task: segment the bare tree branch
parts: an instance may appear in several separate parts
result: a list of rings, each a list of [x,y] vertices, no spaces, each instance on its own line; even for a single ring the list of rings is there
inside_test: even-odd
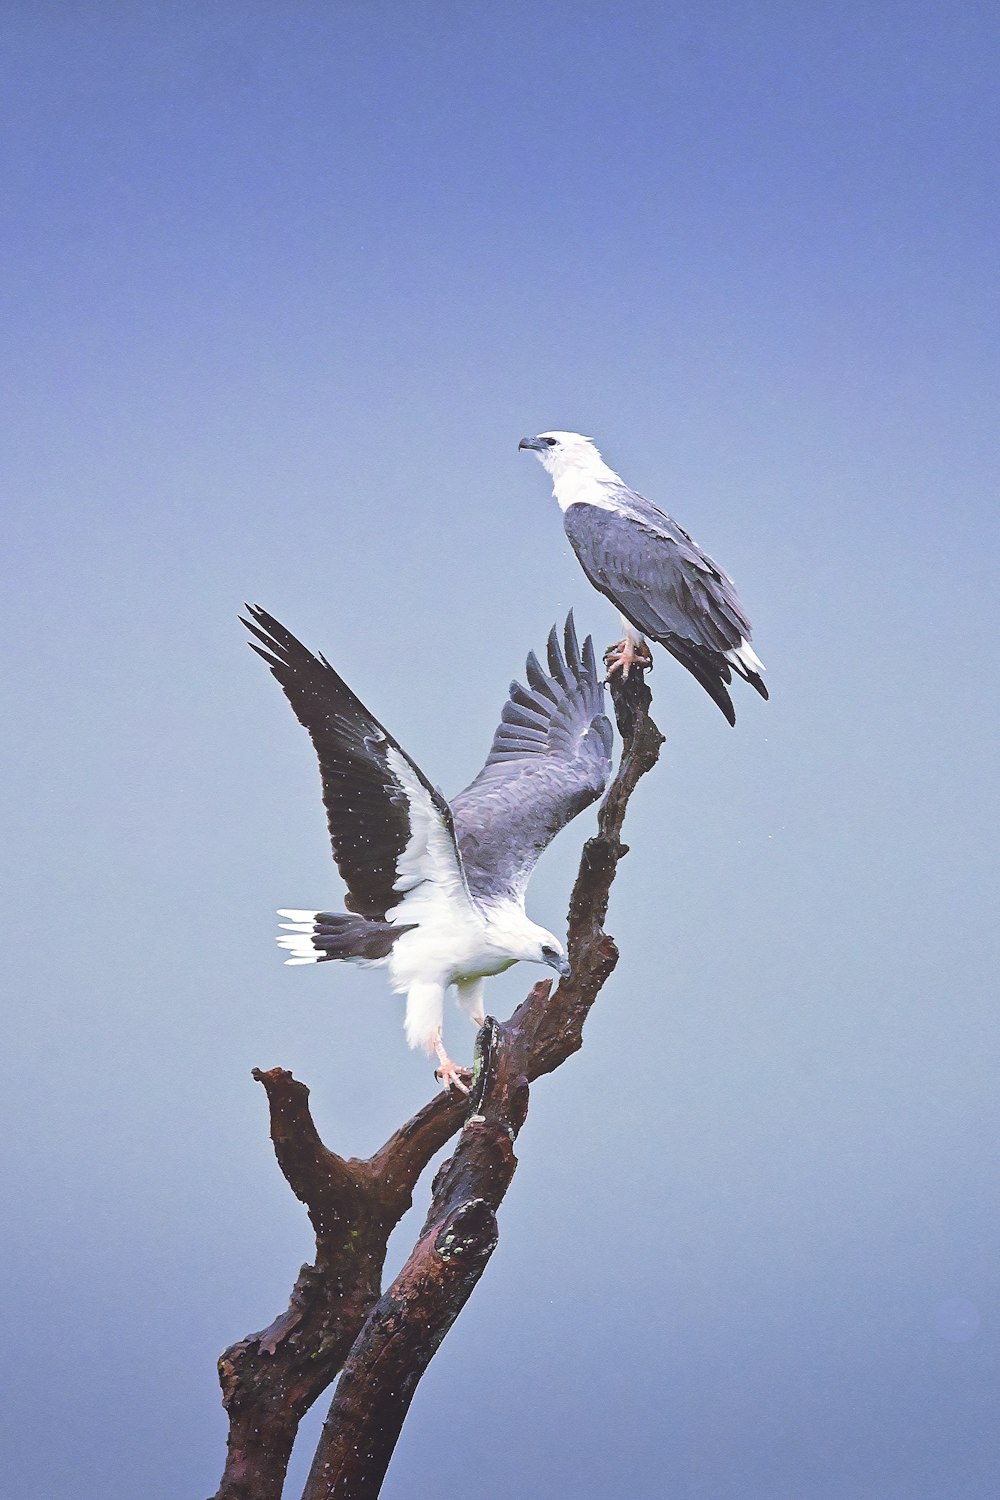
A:
[[[481,1275],[497,1242],[496,1212],[517,1167],[513,1144],[528,1112],[528,1082],[556,1068],[581,1046],[583,1026],[597,995],[618,962],[617,948],[603,928],[612,881],[627,847],[619,839],[628,802],[639,780],[655,764],[663,739],[648,715],[650,695],[640,675],[611,683],[615,710],[624,744],[619,768],[599,812],[598,834],[585,845],[569,908],[568,952],[573,973],[552,994],[550,982],[537,983],[506,1024],[488,1018],[478,1037],[471,1099],[440,1093],[368,1160],[342,1159],[323,1146],[308,1110],[308,1089],[281,1068],[254,1074],[267,1090],[275,1152],[281,1171],[308,1211],[316,1234],[316,1264],[302,1268],[288,1308],[269,1328],[234,1345],[219,1360],[224,1402],[230,1419],[229,1458],[216,1500],[279,1500],[298,1422],[319,1395],[343,1369],[302,1500],[365,1500],[378,1494],[417,1383]],[[408,1207],[420,1173],[467,1115],[460,1142],[435,1178],[432,1203],[417,1245],[385,1294],[379,1294],[388,1236]]]
[[[335,1377],[379,1292],[388,1236],[412,1202],[412,1190],[421,1172],[461,1123],[466,1103],[453,1094],[438,1093],[369,1160],[343,1159],[323,1146],[308,1108],[308,1089],[283,1069],[253,1072],[267,1092],[276,1159],[294,1193],[306,1206],[316,1234],[315,1263],[302,1267],[287,1308],[268,1328],[228,1348],[219,1360],[219,1376],[230,1424],[227,1465],[215,1500],[279,1500],[294,1439],[301,1418]]]
[[[473,1106],[455,1153],[436,1175],[432,1204],[419,1239],[405,1265],[369,1315],[345,1363],[302,1500],[324,1500],[333,1496],[362,1500],[377,1496],[416,1386],[444,1336],[472,1292],[498,1240],[496,1212],[517,1166],[512,1143],[527,1113],[528,1084],[523,1074],[513,1074],[513,1052],[499,1023],[489,1018],[478,1035]]]

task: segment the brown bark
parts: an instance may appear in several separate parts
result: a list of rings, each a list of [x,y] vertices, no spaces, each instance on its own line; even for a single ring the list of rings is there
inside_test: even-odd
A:
[[[475,1285],[497,1244],[496,1212],[517,1167],[513,1144],[527,1114],[529,1082],[557,1067],[581,1046],[583,1025],[597,995],[617,963],[618,952],[602,925],[618,863],[628,849],[619,839],[628,802],[640,778],[656,763],[662,738],[648,715],[650,695],[639,673],[613,682],[612,695],[624,744],[619,768],[600,809],[597,836],[586,843],[570,902],[567,947],[573,973],[551,994],[551,982],[538,983],[506,1023],[489,1018],[479,1033],[471,1097],[439,1094],[368,1160],[342,1159],[323,1146],[308,1110],[308,1090],[281,1068],[254,1074],[267,1091],[275,1156],[292,1190],[306,1206],[316,1234],[316,1263],[302,1268],[287,1310],[266,1329],[229,1348],[219,1361],[220,1379],[230,1423],[228,1463],[216,1500],[279,1500],[295,1431],[306,1410],[342,1371],[302,1500],[365,1500],[378,1494],[417,1383]],[[383,1296],[379,1292],[388,1236],[408,1207],[419,1172],[464,1121],[460,1142],[435,1178],[432,1203],[421,1235],[405,1265]]]
[[[496,1212],[517,1166],[512,1144],[527,1112],[528,1080],[516,1071],[513,1054],[500,1025],[489,1017],[477,1037],[475,1085],[471,1108],[456,1151],[436,1176],[431,1207],[417,1244],[400,1273],[370,1313],[344,1365],[302,1500],[325,1500],[332,1496],[365,1500],[378,1495],[415,1388],[434,1353],[478,1281],[498,1240]]]
[[[343,1159],[323,1146],[308,1108],[308,1089],[283,1069],[253,1072],[267,1092],[275,1157],[294,1194],[306,1205],[316,1236],[315,1262],[302,1267],[287,1309],[269,1327],[228,1348],[219,1360],[219,1376],[230,1424],[227,1465],[215,1500],[279,1500],[296,1430],[303,1415],[334,1379],[381,1288],[381,1276],[389,1234],[412,1203],[412,1190],[423,1169],[463,1121],[465,1100],[440,1092],[369,1160]]]

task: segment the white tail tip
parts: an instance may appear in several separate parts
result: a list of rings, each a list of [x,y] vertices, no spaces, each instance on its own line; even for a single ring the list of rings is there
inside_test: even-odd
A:
[[[744,637],[738,647],[733,648],[725,653],[726,657],[737,670],[744,669],[756,673],[763,673],[766,669],[748,642]]]
[[[288,951],[292,956],[285,963],[314,963],[319,961],[319,954],[313,944],[310,927],[310,932],[298,932],[293,935],[279,936],[276,939],[278,946]]]

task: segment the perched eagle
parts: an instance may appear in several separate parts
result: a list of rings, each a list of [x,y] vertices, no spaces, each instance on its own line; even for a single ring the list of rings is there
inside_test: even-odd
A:
[[[731,579],[672,518],[634,491],[605,463],[591,439],[572,432],[553,431],[522,439],[518,447],[534,452],[553,479],[553,493],[563,513],[565,530],[588,579],[620,609],[625,639],[609,654],[609,669],[627,672],[632,664],[652,665],[643,635],[663,645],[703,686],[732,725],[736,716],[727,687],[735,670],[766,700],[768,693],[760,674],[765,669],[750,645],[751,629]]]
[[[562,650],[554,628],[548,640],[548,673],[531,653],[526,664],[527,688],[513,682],[485,764],[473,782],[449,804],[322,656],[316,657],[274,618],[255,605],[244,623],[260,644],[249,643],[267,663],[316,748],[334,859],[348,890],[345,913],[283,910],[287,935],[278,938],[293,964],[339,960],[387,968],[393,990],[406,994],[405,1028],[409,1044],[437,1054],[443,1084],[464,1088],[442,1039],[443,999],[450,984],[475,1024],[484,1021],[483,980],[521,961],[544,963],[566,978],[570,970],[559,939],[526,917],[523,896],[539,855],[562,828],[603,793],[611,773],[612,728],[604,709],[602,684],[590,638],[579,648],[571,614],[566,623]]]

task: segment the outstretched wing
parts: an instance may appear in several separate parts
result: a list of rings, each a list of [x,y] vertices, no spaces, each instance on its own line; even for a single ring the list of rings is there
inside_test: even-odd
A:
[[[514,681],[486,762],[476,779],[452,800],[455,829],[470,890],[484,904],[507,899],[520,901],[538,857],[560,829],[604,792],[611,770],[612,727],[604,709],[604,689],[589,636],[580,650],[571,613],[566,621],[563,651],[554,627],[548,639],[548,674],[532,652],[526,660],[527,688]]]
[[[348,889],[346,904],[350,910],[372,920],[382,920],[406,898],[404,894],[429,881],[443,896],[468,902],[451,812],[443,797],[322,656],[314,656],[279,622],[257,606],[247,606],[252,619],[242,621],[261,644],[250,646],[266,661],[312,741],[319,760],[324,801],[335,862]]]
[[[733,724],[736,716],[725,685],[731,682],[734,667],[765,699],[768,693],[759,674],[760,663],[749,647],[751,628],[730,577],[669,517],[624,485],[613,496],[622,508],[613,510],[576,502],[563,513],[566,532],[588,578],[639,631],[664,646],[695,676]]]

